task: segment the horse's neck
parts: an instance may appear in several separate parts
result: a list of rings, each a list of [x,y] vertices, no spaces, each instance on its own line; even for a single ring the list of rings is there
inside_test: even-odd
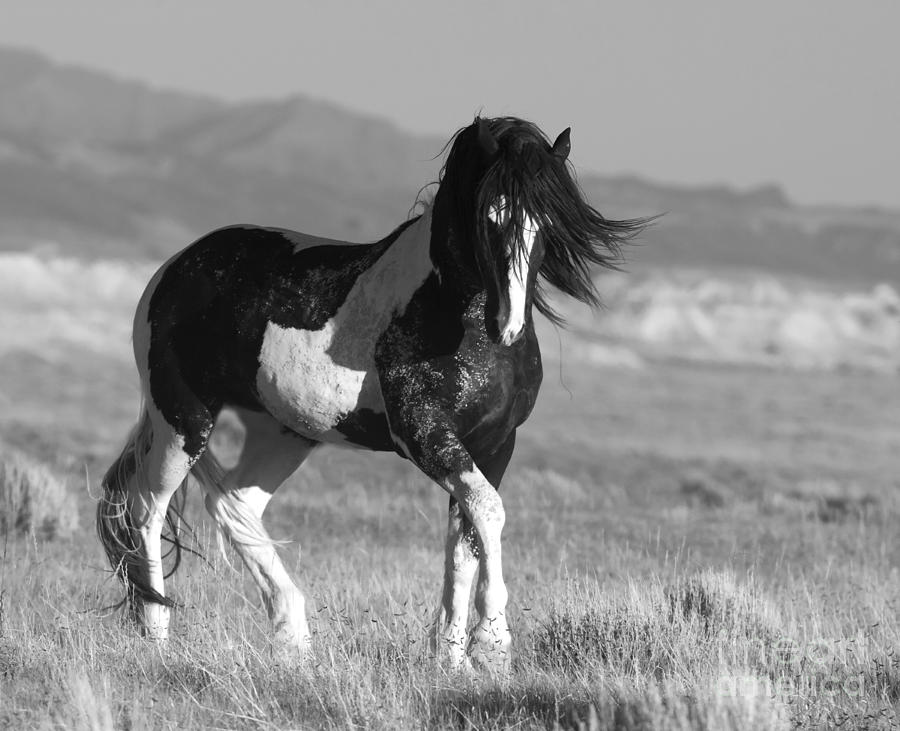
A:
[[[450,202],[439,192],[432,206],[432,211],[430,255],[438,275],[445,298],[469,300],[477,292],[484,289],[472,255],[465,253],[459,242],[459,234],[452,231],[451,225]]]
[[[446,306],[456,306],[463,309],[480,294],[485,293],[486,289],[473,261],[459,249],[450,232],[446,230],[433,236],[431,257],[438,275],[443,300]]]

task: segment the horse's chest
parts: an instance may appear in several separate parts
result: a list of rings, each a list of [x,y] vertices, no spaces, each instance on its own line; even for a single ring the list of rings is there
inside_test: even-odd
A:
[[[492,368],[469,370],[459,382],[455,400],[455,408],[458,414],[475,414],[480,425],[507,425],[517,421],[523,408],[527,405],[526,412],[530,412],[536,387],[526,379],[522,378],[519,372],[507,363],[501,361],[490,364]]]
[[[257,387],[260,398],[267,409],[283,423],[308,437],[318,437],[333,429],[348,413],[360,407],[379,411],[383,410],[373,378],[366,379],[373,370],[372,358],[373,342],[368,333],[343,333],[334,319],[318,330],[308,330],[285,327],[269,322],[266,328],[259,357],[260,366],[257,377]]]
[[[466,436],[467,445],[475,451],[490,451],[505,440],[508,433],[524,421],[532,410],[542,376],[539,350],[531,332],[525,341],[516,346],[500,349],[495,346],[474,350],[481,358],[460,357],[465,363],[456,373],[453,407],[460,433]]]

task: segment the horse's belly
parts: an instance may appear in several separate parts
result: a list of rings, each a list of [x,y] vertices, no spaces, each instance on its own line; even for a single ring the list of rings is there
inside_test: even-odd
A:
[[[326,437],[351,412],[364,408],[380,413],[384,411],[380,393],[374,384],[371,349],[358,342],[351,348],[336,348],[333,320],[320,330],[315,331],[281,327],[271,322],[267,325],[259,358],[260,366],[257,376],[257,388],[260,399],[267,410],[281,422],[304,436],[320,440]]]

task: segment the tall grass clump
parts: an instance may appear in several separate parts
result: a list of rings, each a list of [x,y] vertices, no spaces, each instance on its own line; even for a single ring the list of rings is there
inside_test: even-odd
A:
[[[776,642],[781,635],[781,620],[778,612],[769,598],[752,582],[739,582],[731,571],[704,570],[683,578],[665,590],[672,621],[678,618],[694,626],[706,636],[718,635],[736,640]]]
[[[534,635],[535,651],[546,665],[578,676],[614,673],[633,678],[693,678],[710,675],[716,676],[765,661],[784,636],[782,620],[769,598],[752,582],[738,582],[731,572],[707,570],[679,578],[672,584],[664,586],[658,582],[618,584],[603,590],[600,584],[577,582],[552,604],[547,618],[538,627]]]
[[[44,465],[33,461],[20,452],[10,452],[0,458],[0,535],[33,535],[46,540],[69,535],[78,527],[78,516],[75,500],[67,490],[65,484]]]
[[[584,687],[599,721],[595,728],[624,728],[747,729],[788,727],[790,712],[782,700],[761,692],[728,692],[746,675],[768,678],[770,671],[766,664],[766,649],[777,643],[781,629],[780,620],[767,597],[751,583],[737,582],[731,573],[707,571],[676,579],[674,584],[629,581],[604,584],[588,581],[574,581],[554,599],[546,618],[538,622],[532,635],[534,660],[547,671],[567,678],[571,687]],[[569,724],[571,728],[593,728],[583,712],[577,724]]]

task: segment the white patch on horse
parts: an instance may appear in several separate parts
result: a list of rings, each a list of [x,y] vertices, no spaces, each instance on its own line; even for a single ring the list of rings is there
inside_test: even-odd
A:
[[[500,342],[505,345],[510,345],[518,339],[525,327],[528,277],[531,253],[539,228],[532,218],[526,212],[523,224],[523,241],[513,249],[518,254],[512,259],[507,278],[507,294],[510,308],[509,319],[503,326],[500,335]],[[505,197],[501,197],[490,207],[489,218],[500,226],[505,223],[508,209]],[[513,247],[511,243],[507,241],[507,255]]]
[[[383,414],[384,406],[374,375],[367,380],[367,375],[374,373],[374,351],[377,340],[397,314],[403,311],[413,295],[434,269],[430,257],[431,209],[427,208],[420,219],[408,227],[369,269],[361,274],[337,312],[321,329],[315,331],[281,327],[271,321],[267,324],[259,357],[260,366],[257,376],[257,388],[263,404],[280,421],[304,436],[321,441],[345,441],[344,435],[332,431],[343,417],[357,408],[367,408]]]

